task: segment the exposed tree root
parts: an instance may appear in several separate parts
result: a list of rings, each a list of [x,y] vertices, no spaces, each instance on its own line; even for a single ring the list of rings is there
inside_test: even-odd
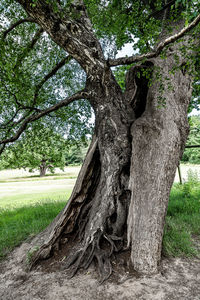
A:
[[[71,251],[71,255],[67,259],[65,266],[66,268],[70,268],[70,277],[73,277],[80,268],[87,269],[90,265],[92,261],[96,261],[100,279],[101,283],[109,278],[112,273],[111,257],[114,252],[120,251],[115,242],[122,241],[122,238],[116,236],[112,236],[106,235],[99,231],[98,231],[91,241],[87,243],[82,247],[75,251]]]

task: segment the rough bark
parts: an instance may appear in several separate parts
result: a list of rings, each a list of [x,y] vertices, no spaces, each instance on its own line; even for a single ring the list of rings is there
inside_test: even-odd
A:
[[[98,99],[92,100],[92,104],[95,110],[96,116],[96,133],[99,139],[93,142],[88,153],[70,200],[66,207],[51,227],[51,231],[50,235],[39,250],[35,255],[33,260],[33,264],[39,259],[47,258],[62,245],[68,242],[76,241],[73,249],[68,256],[66,267],[71,267],[71,275],[75,274],[79,267],[87,268],[94,259],[96,259],[102,281],[109,277],[112,271],[112,267],[110,261],[112,254],[126,247],[126,223],[130,198],[130,192],[128,188],[130,161],[131,150],[130,127],[130,112],[134,113],[131,108],[123,107],[123,95],[110,70],[107,70],[107,82],[109,86],[103,88],[97,83],[96,88]],[[48,236],[46,231],[45,238]],[[95,84],[91,82],[87,84]]]
[[[176,170],[184,148],[189,129],[187,118],[187,111],[192,92],[191,83],[191,75],[184,71],[184,67],[186,60],[181,54],[179,50],[180,44],[170,48],[167,53],[167,59],[156,58],[151,61],[154,65],[153,84],[148,91],[144,113],[134,122],[131,129],[132,139],[132,151],[130,181],[129,186],[132,193],[128,219],[128,244],[131,245],[131,259],[135,270],[140,272],[149,274],[158,272],[161,256],[162,240],[164,225],[170,190],[173,182]],[[174,54],[179,57],[179,67],[173,74],[171,71],[176,64]],[[161,70],[161,76],[160,80],[156,82],[155,77],[156,70]],[[187,46],[188,39],[185,39],[184,45]],[[163,88],[160,91],[161,83]]]

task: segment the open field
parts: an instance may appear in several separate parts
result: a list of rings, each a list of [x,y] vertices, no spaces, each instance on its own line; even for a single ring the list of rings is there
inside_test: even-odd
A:
[[[188,164],[182,164],[180,165],[181,173],[183,181],[187,181],[188,179],[188,172],[189,174],[191,170],[193,174],[197,174],[200,180],[200,165]],[[178,172],[176,172],[175,181],[175,182],[179,182],[179,179]]]
[[[52,201],[59,201],[57,200],[65,201],[68,199],[75,183],[76,178],[81,167],[67,167],[64,172],[45,177],[44,178],[36,177],[37,173],[30,173],[23,170],[6,170],[0,172],[0,209],[5,208],[15,208],[20,207],[24,205],[29,205],[33,204],[37,202]]]
[[[35,181],[39,180],[40,181],[51,179],[51,180],[67,178],[67,179],[72,178],[76,178],[80,169],[80,166],[67,166],[69,167],[65,167],[64,171],[61,170],[57,168],[55,169],[55,173],[51,173],[47,171],[46,176],[44,177],[39,177],[39,171],[29,172],[28,170],[20,169],[8,170],[4,170],[0,171],[0,183],[4,182],[19,181]]]

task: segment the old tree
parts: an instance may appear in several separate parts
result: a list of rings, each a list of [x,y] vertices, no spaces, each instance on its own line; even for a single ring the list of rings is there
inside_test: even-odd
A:
[[[148,274],[158,272],[160,263],[163,231],[169,195],[176,169],[183,151],[188,133],[187,111],[192,95],[192,81],[197,80],[198,60],[200,9],[199,1],[123,0],[118,1],[90,0],[59,1],[45,0],[3,0],[1,6],[2,17],[1,22],[2,33],[1,44],[1,152],[12,142],[18,139],[33,122],[49,115],[67,117],[64,107],[76,105],[81,107],[79,114],[92,107],[95,114],[95,126],[93,139],[87,154],[71,197],[66,206],[49,227],[38,237],[32,260],[32,265],[41,260],[57,255],[61,249],[66,257],[66,267],[70,267],[73,275],[80,268],[86,268],[95,260],[102,280],[108,278],[112,272],[113,255],[121,251],[128,251],[130,263],[136,271]],[[130,42],[134,43],[132,54],[119,58],[115,58],[116,50]],[[63,99],[64,89],[73,81],[77,81]],[[86,84],[79,89],[80,76]]]

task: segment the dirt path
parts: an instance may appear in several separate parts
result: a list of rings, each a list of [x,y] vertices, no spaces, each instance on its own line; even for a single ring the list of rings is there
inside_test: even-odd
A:
[[[42,271],[39,266],[37,270],[29,272],[25,272],[23,260],[25,259],[27,250],[30,244],[24,243],[12,253],[8,259],[0,264],[0,299],[3,300],[90,300],[124,300],[128,299],[133,300],[200,300],[200,259],[194,259],[190,260],[182,259],[162,260],[162,274],[151,276],[150,278],[146,277],[135,278],[130,276],[130,274],[119,275],[117,284],[111,279],[100,286],[97,280],[97,276],[93,269],[77,275],[73,279],[68,279],[65,271],[46,273]]]

